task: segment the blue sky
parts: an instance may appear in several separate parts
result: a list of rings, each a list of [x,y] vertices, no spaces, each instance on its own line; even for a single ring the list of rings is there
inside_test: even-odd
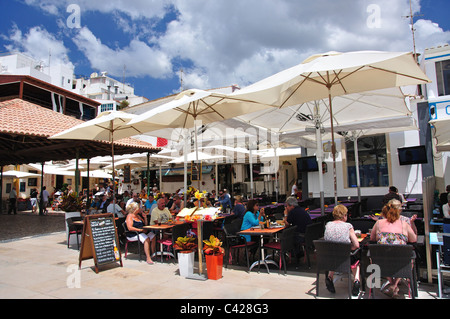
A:
[[[110,76],[121,80],[125,71],[125,81],[135,86],[135,93],[153,100],[180,91],[180,68],[184,69],[183,88],[209,89],[237,84],[243,87],[299,63],[312,54],[329,51],[375,50],[398,51],[412,51],[412,38],[409,26],[409,0],[315,0],[245,0],[241,1],[219,0],[136,0],[132,1],[114,0],[0,0],[0,53],[16,50],[48,63],[50,51],[52,64],[62,63],[74,66],[75,74],[88,76],[93,72],[107,71]],[[415,18],[417,50],[422,53],[425,48],[450,43],[450,24],[448,15],[450,4],[448,0],[412,0],[414,13],[422,15]],[[69,17],[77,17],[72,22],[80,21],[79,25],[70,25]],[[79,15],[69,9],[74,5],[80,10]]]

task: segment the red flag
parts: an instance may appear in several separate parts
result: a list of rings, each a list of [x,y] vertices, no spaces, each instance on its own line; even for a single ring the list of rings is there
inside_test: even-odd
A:
[[[162,147],[167,146],[168,142],[168,140],[164,138],[157,137],[157,147]]]

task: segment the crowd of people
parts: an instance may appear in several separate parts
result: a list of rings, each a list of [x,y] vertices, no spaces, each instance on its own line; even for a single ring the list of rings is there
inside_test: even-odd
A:
[[[126,224],[129,232],[124,235],[132,237],[136,236],[144,245],[144,251],[149,265],[154,263],[150,256],[155,252],[156,241],[155,234],[150,231],[144,231],[143,225],[153,225],[167,222],[173,218],[184,208],[221,206],[223,212],[231,212],[234,218],[241,219],[241,230],[245,230],[265,223],[268,217],[258,201],[253,199],[246,201],[239,195],[234,196],[233,203],[226,189],[220,190],[217,197],[214,191],[196,196],[196,190],[192,188],[188,190],[186,202],[184,199],[184,193],[181,189],[173,193],[162,193],[155,187],[148,192],[145,188],[140,192],[131,192],[126,191],[120,195],[112,196],[110,188],[98,189],[90,205],[86,210],[86,214],[107,213],[112,213]],[[407,217],[401,215],[402,209],[406,202],[395,186],[391,186],[388,193],[383,197],[383,206],[380,216],[370,216],[376,221],[370,233],[370,241],[380,244],[394,245],[404,245],[417,242],[417,229],[414,222],[417,216]],[[332,215],[334,219],[325,225],[324,232],[324,239],[330,241],[351,243],[352,250],[357,250],[360,246],[355,230],[348,220],[348,209],[343,205],[335,205]],[[297,226],[296,230],[299,235],[295,237],[297,247],[301,246],[307,226],[313,222],[310,216],[305,209],[299,205],[298,200],[295,195],[287,198],[284,207],[284,217],[283,222],[285,226]],[[352,256],[353,276],[354,280],[352,294],[358,296],[360,289],[360,271],[359,258]],[[388,283],[383,288],[384,292],[394,297],[398,295],[400,278],[388,278]],[[325,280],[328,291],[335,293],[333,281],[334,272],[328,271]],[[446,193],[441,196],[441,201],[445,198],[448,202],[442,203],[444,215],[447,217],[450,200],[450,185]],[[32,191],[32,200],[33,212],[37,206],[38,191]],[[246,235],[244,239],[249,242],[256,239]],[[299,256],[302,252],[298,249],[295,253]]]

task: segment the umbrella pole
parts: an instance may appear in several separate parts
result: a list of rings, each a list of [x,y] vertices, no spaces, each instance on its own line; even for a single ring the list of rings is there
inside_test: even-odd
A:
[[[184,207],[187,207],[187,196],[188,192],[187,183],[187,157],[188,145],[187,147],[188,139],[187,130],[185,130],[185,134],[184,141],[185,141],[184,146],[183,157],[184,155]],[[162,176],[160,176],[160,181],[162,178]]]
[[[197,126],[196,117],[194,117],[194,131],[195,147],[196,159],[195,164],[197,165],[198,175],[197,186],[198,186],[197,188],[200,192],[200,186],[201,174],[202,174],[198,159],[198,141],[197,130]]]
[[[333,114],[332,107],[331,87],[329,84],[328,86],[329,103],[329,107],[331,126],[332,146],[333,166],[334,189],[334,191],[335,204],[337,204],[337,185],[336,164],[336,150],[334,134]]]
[[[353,132],[354,150],[355,162],[356,174],[357,190],[358,202],[361,202],[361,191],[360,178],[359,163],[358,138],[355,133],[356,132]],[[361,207],[360,205],[360,209],[361,211]]]
[[[90,187],[90,160],[88,157],[87,162],[87,191],[87,205],[86,209],[88,209],[89,208],[91,204]]]
[[[253,199],[254,190],[253,173],[253,163],[252,152],[253,148],[251,145],[249,151],[250,152],[249,155],[250,173],[250,185],[251,199]]]
[[[113,182],[112,193],[113,199],[114,201],[115,195],[115,172],[114,153],[114,128],[112,120],[111,123],[111,136],[112,154],[112,180],[113,178],[112,184]],[[113,207],[113,212],[115,216],[115,204]]]
[[[149,172],[150,166],[150,152],[148,152],[147,155],[147,169],[146,173],[147,179],[147,199],[150,193],[150,170]]]
[[[319,107],[317,103],[315,107],[316,109],[316,143],[317,147],[316,154],[318,163],[319,173],[319,180],[320,196],[321,216],[325,215],[324,206],[325,205],[324,198],[324,193],[323,172],[322,165],[323,161],[322,140],[321,130],[320,126]]]

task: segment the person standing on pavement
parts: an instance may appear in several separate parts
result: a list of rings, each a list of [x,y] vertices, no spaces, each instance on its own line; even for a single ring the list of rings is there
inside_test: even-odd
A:
[[[37,201],[38,193],[37,189],[33,188],[30,195],[30,200],[32,208],[32,213],[37,213],[38,202]]]
[[[46,186],[43,186],[43,189],[41,194],[42,212],[40,212],[40,215],[45,215],[48,213],[47,208],[50,194],[49,193],[46,189]]]
[[[13,210],[14,214],[17,214],[17,209],[16,204],[17,200],[17,196],[15,187],[13,186],[10,192],[9,199],[9,203],[10,203],[8,211],[8,215],[9,213],[10,215]]]

